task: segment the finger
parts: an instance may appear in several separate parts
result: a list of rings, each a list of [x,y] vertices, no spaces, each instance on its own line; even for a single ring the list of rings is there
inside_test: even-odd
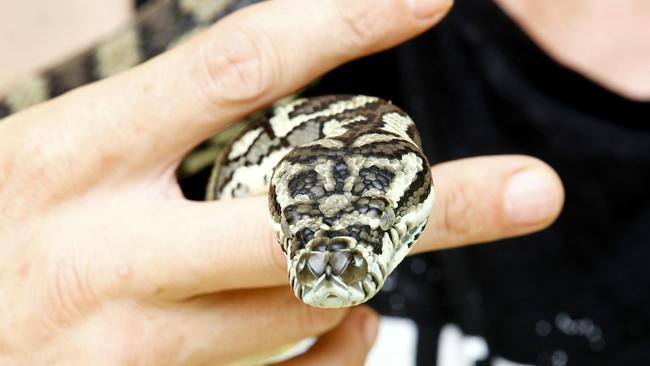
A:
[[[364,365],[366,357],[372,346],[377,335],[378,327],[378,315],[368,307],[362,306],[350,311],[338,327],[319,338],[318,342],[306,353],[300,356],[277,365],[284,366],[300,366],[304,365],[308,366],[345,365]]]
[[[561,180],[552,168],[540,160],[531,157],[514,155],[507,155],[464,159],[443,163],[432,168],[436,194],[436,200],[428,223],[413,251],[415,253],[489,241],[531,233],[547,227],[558,217],[564,202],[564,193]]]
[[[148,227],[167,228],[153,233],[158,239],[144,238],[136,241],[143,244],[134,254],[131,245],[127,248],[146,281],[144,290],[166,299],[183,299],[201,294],[232,289],[283,285],[287,282],[287,262],[271,228],[266,196],[251,198],[210,202],[191,202],[173,203],[174,207],[165,204],[144,216],[149,220],[133,227]],[[494,156],[466,159],[435,165],[432,170],[436,193],[436,199],[429,222],[414,248],[413,253],[483,242],[534,232],[548,226],[558,215],[563,203],[563,190],[559,178],[549,166],[534,158],[522,156]],[[149,232],[139,230],[131,235],[153,235]]]
[[[189,305],[178,310],[178,316],[174,318],[173,328],[187,335],[186,339],[193,339],[191,347],[193,352],[206,358],[203,362],[186,362],[192,364],[223,364],[236,360],[253,356],[257,358],[291,348],[290,346],[301,340],[328,332],[343,320],[349,309],[321,309],[306,305],[298,300],[288,287],[225,292],[192,300]],[[218,354],[225,351],[228,355]]]
[[[108,248],[114,254],[117,250],[125,254],[119,256],[98,254],[93,256],[111,258],[129,258],[128,262],[115,263],[118,268],[128,266],[138,280],[132,282],[136,290],[166,300],[181,300],[204,294],[236,289],[278,286],[288,283],[286,257],[276,239],[271,226],[268,210],[268,201],[266,197],[250,197],[241,199],[206,202],[184,202],[160,203],[137,214],[133,211],[119,223],[120,218],[112,218],[112,225],[116,227],[128,227],[128,231],[122,229],[117,234],[130,239],[121,243],[119,248]],[[143,227],[158,229],[142,231]]]
[[[172,165],[190,148],[233,121],[295,90],[319,75],[349,60],[390,47],[427,29],[440,19],[449,7],[449,0],[325,0],[313,1],[286,0],[264,2],[247,8],[224,19],[202,35],[171,51],[127,72],[77,90],[10,119],[9,123],[20,125],[31,131],[42,129],[40,135],[48,142],[59,140],[58,136],[65,133],[65,141],[76,150],[71,155],[92,160],[87,165],[93,168],[100,159],[103,171],[110,171],[109,163],[125,167],[116,157],[124,157],[162,164]],[[429,10],[422,6],[420,12],[413,12],[408,4],[432,2]]]

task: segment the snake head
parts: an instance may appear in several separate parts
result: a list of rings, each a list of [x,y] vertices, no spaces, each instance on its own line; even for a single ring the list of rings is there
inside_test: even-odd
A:
[[[389,266],[395,246],[390,232],[397,221],[390,201],[384,197],[363,197],[339,199],[335,197],[329,202],[305,202],[287,206],[280,215],[278,229],[278,238],[288,256],[290,282],[297,297],[307,304],[320,307],[344,307],[356,305],[366,301],[378,292],[389,272]]]
[[[425,159],[413,151],[414,144],[372,143],[364,140],[357,150],[337,139],[324,139],[316,143],[298,147],[285,155],[275,169],[270,183],[269,207],[279,241],[287,255],[290,283],[296,296],[309,305],[320,307],[347,307],[365,302],[380,290],[386,278],[408,252],[424,225],[431,209],[429,194],[431,190],[429,169]],[[397,148],[400,154],[394,155],[387,153]]]

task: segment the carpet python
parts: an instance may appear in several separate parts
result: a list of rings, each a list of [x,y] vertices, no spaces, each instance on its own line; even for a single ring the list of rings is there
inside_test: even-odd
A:
[[[365,302],[379,291],[387,277],[404,258],[425,226],[433,204],[434,194],[428,161],[420,149],[420,140],[414,123],[404,112],[389,102],[370,96],[333,95],[298,100],[276,107],[246,126],[222,152],[216,161],[207,189],[206,200],[221,199],[268,193],[270,214],[277,239],[287,256],[289,282],[296,296],[309,305],[320,307],[347,307]],[[78,86],[118,73],[170,48],[229,13],[257,1],[227,0],[157,0],[140,11],[135,22],[94,48],[62,64],[25,80],[0,98],[0,118],[61,94]]]

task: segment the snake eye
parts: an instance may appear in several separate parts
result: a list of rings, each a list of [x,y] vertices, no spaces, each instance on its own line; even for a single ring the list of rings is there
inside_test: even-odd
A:
[[[387,200],[385,198],[381,197],[379,198],[375,198],[371,200],[368,204],[370,208],[373,208],[379,210],[383,210],[388,204]]]
[[[392,227],[395,222],[395,213],[392,207],[390,206],[386,206],[384,210],[380,219],[380,228],[385,231],[387,231]]]
[[[396,216],[390,200],[386,197],[382,196],[376,197],[363,197],[355,202],[358,212],[372,219],[379,219],[381,229],[387,231],[393,226]]]

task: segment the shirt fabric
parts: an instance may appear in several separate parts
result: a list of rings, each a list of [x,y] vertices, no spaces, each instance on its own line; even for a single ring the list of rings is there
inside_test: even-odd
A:
[[[459,158],[493,154],[528,154],[546,161],[560,174],[566,190],[566,203],[559,220],[544,232],[494,243],[437,252],[406,259],[372,303],[382,314],[412,318],[418,326],[417,365],[433,365],[454,355],[460,365],[504,365],[508,364],[563,365],[650,365],[650,181],[650,104],[623,98],[551,59],[491,0],[459,1],[448,17],[436,28],[398,48],[346,65],[326,76],[309,94],[344,93],[376,95],[393,101],[411,115],[421,132],[424,149],[432,164]],[[464,359],[463,347],[479,339],[488,349]],[[448,341],[451,333],[460,335],[456,343]]]
[[[337,93],[375,95],[392,101],[410,114],[419,127],[425,152],[432,164],[459,158],[493,154],[528,154],[546,161],[560,174],[566,190],[566,203],[559,220],[544,232],[489,244],[435,252],[407,258],[390,277],[381,293],[369,303],[386,316],[411,319],[416,329],[416,365],[469,365],[650,365],[650,104],[625,99],[551,59],[505,14],[490,0],[461,0],[441,24],[421,36],[394,49],[347,64],[322,78],[306,95]],[[182,182],[189,195],[203,190],[194,186],[208,175],[208,170]],[[390,334],[384,336],[386,344],[391,344]]]

